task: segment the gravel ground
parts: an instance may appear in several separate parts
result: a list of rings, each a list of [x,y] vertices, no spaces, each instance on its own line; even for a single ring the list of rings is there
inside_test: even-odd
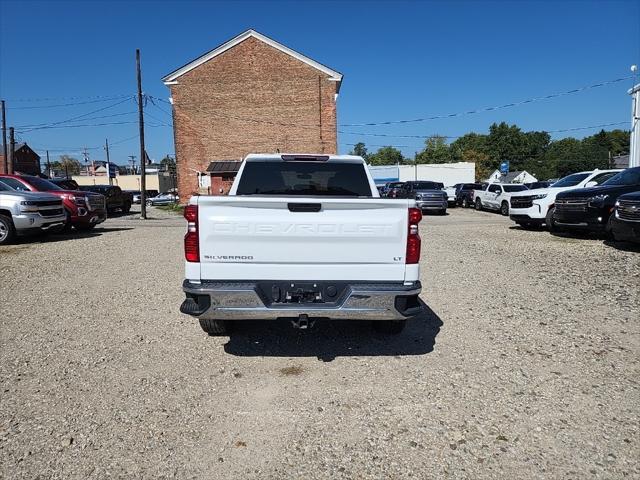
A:
[[[36,238],[15,246],[0,247],[0,374],[2,390],[0,409],[0,478],[231,478],[377,479],[386,478],[640,478],[639,385],[640,254],[602,241],[559,237],[516,229],[506,218],[491,213],[454,209],[445,217],[426,217],[421,227],[423,241],[422,280],[429,312],[396,337],[383,337],[362,323],[319,324],[310,332],[296,332],[287,325],[246,323],[231,337],[208,338],[194,321],[178,312],[181,301],[183,219],[155,210],[144,224],[133,215],[109,220],[89,235]]]

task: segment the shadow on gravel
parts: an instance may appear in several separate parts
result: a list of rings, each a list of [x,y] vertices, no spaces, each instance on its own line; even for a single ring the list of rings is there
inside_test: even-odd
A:
[[[45,234],[30,234],[32,235],[18,237],[16,244],[48,243],[85,238],[97,237],[106,233],[131,230],[133,228],[111,227],[102,227],[104,228],[96,227],[95,229],[88,231],[80,231],[72,230],[69,232]]]
[[[640,252],[640,243],[622,242],[621,241],[605,240],[604,245],[611,247],[617,250],[628,252]]]
[[[510,230],[522,231],[535,232],[547,232],[546,228],[543,226],[528,226],[514,225],[507,228]]]
[[[398,335],[387,335],[374,332],[369,321],[318,321],[312,329],[302,331],[294,329],[288,321],[237,321],[228,343],[224,347],[226,353],[238,356],[298,357],[316,357],[322,361],[329,362],[340,356],[388,356],[423,355],[433,351],[436,337],[443,323],[439,316],[425,304],[425,313],[408,322],[404,331]]]

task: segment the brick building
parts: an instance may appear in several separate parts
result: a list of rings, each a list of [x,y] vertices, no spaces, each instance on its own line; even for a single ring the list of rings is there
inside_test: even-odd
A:
[[[18,173],[32,175],[38,175],[41,173],[40,160],[41,157],[25,143],[17,143],[14,148],[13,167],[13,172]],[[0,152],[0,174],[7,173],[5,172],[4,155]]]
[[[337,154],[336,102],[342,79],[341,74],[253,30],[248,30],[164,77],[163,81],[170,89],[173,108],[174,137],[177,166],[178,189],[182,202],[195,192],[216,194],[232,180],[236,171],[219,171],[214,162],[239,161],[249,153],[282,152]],[[211,175],[210,181],[202,182],[202,175]]]

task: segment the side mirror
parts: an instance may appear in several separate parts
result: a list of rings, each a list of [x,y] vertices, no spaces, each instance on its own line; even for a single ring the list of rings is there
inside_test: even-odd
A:
[[[590,181],[585,184],[585,188],[588,188],[593,187],[598,185],[598,182],[594,181]]]

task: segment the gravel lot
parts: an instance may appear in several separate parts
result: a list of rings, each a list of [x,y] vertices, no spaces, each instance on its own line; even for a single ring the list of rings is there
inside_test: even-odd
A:
[[[397,337],[383,337],[362,323],[319,324],[310,332],[296,332],[287,325],[246,323],[231,337],[207,338],[195,321],[177,312],[181,301],[183,219],[152,209],[153,219],[143,223],[133,215],[111,219],[90,235],[31,239],[25,243],[0,248],[0,374],[2,390],[0,409],[0,478],[94,478],[325,478],[640,478],[640,355],[640,253],[593,240],[566,238],[516,229],[508,219],[492,213],[455,209],[446,217],[426,217],[421,227],[423,242],[423,297],[432,310]]]

